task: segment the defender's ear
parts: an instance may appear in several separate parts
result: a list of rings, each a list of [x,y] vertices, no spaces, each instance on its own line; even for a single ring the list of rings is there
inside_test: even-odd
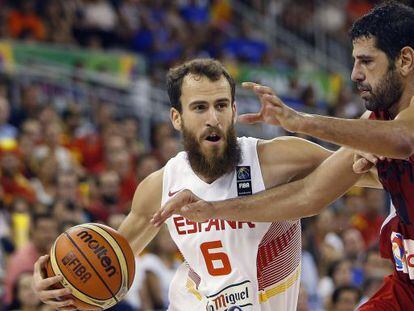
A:
[[[176,109],[175,108],[171,108],[170,111],[170,119],[172,123],[174,128],[178,131],[181,131],[182,127],[181,113]]]
[[[405,46],[405,47],[401,49],[400,56],[398,62],[400,66],[400,71],[401,75],[405,77],[406,76],[413,73],[414,71],[414,49],[408,46]]]

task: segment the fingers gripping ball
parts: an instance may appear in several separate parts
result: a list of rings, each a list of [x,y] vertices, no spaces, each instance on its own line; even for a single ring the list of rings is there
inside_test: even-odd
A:
[[[76,226],[71,228],[59,236],[52,247],[50,254],[50,259],[47,264],[47,276],[51,277],[60,274],[64,278],[60,285],[71,289],[72,293],[69,298],[75,301],[75,306],[80,310],[104,310],[118,303],[126,294],[132,284],[135,273],[135,262],[133,253],[127,241],[116,231],[109,227],[99,224],[89,223]]]

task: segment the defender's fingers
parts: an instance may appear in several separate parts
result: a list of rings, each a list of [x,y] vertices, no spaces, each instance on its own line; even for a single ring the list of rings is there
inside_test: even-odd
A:
[[[238,121],[242,123],[251,124],[257,123],[262,121],[262,117],[261,114],[257,113],[249,113],[247,114],[243,114],[238,116]]]

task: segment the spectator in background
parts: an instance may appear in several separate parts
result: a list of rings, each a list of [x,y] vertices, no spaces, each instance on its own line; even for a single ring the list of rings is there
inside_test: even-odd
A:
[[[144,274],[141,291],[141,306],[143,310],[155,310],[166,309],[169,304],[168,293],[169,289],[169,285],[174,276],[176,270],[181,263],[177,258],[177,248],[170,236],[166,228],[162,228],[153,241],[147,247],[148,253],[142,255],[139,263]]]
[[[41,303],[39,299],[34,291],[32,287],[33,274],[31,270],[21,273],[18,277],[13,285],[13,299],[12,303],[8,306],[7,311],[38,311],[40,307]]]
[[[115,9],[109,1],[101,0],[82,0],[79,2],[78,13],[79,17],[74,26],[74,34],[78,41],[83,45],[94,48],[108,47],[116,42],[115,29],[118,19]]]
[[[365,244],[363,238],[359,230],[353,228],[349,228],[344,231],[342,235],[342,239],[344,243],[345,257],[351,262],[352,266],[352,283],[358,286],[362,285],[364,276],[363,273],[363,264],[365,257]]]
[[[28,202],[24,198],[20,197],[15,197],[9,206],[10,212],[10,217],[12,238],[14,250],[18,250],[26,245],[30,238],[30,208]]]
[[[30,181],[32,187],[36,195],[37,202],[47,206],[52,205],[55,199],[56,195],[56,180],[58,168],[58,164],[56,158],[50,155],[36,161],[36,164],[34,168],[34,177]]]
[[[55,219],[53,218],[51,213],[47,213],[43,214],[31,214],[30,234],[31,240],[24,246],[13,253],[8,261],[6,278],[5,281],[5,301],[7,305],[11,303],[14,298],[13,293],[13,286],[21,273],[27,271],[31,271],[34,264],[40,255],[48,253],[59,232],[58,229],[58,225]]]
[[[131,155],[127,147],[125,138],[118,134],[113,134],[109,133],[105,139],[104,137],[105,145],[105,156],[104,154],[105,161],[102,166],[98,171],[107,170],[114,170],[119,176],[121,181],[120,186],[119,204],[126,207],[132,199],[137,185],[137,181]]]
[[[88,211],[91,215],[93,221],[102,221],[106,223],[110,215],[119,213],[127,209],[126,207],[120,205],[119,200],[120,190],[120,179],[118,174],[114,171],[104,171],[98,176],[97,181],[97,196],[94,200],[88,207]]]
[[[53,209],[54,216],[59,223],[59,224],[66,221],[73,221],[79,223],[85,222],[89,219],[85,208],[87,204],[86,199],[80,188],[79,178],[74,171],[59,171],[56,180],[57,185],[56,192],[56,197]]]
[[[60,123],[56,121],[53,121],[45,125],[44,134],[44,139],[43,143],[37,146],[34,151],[34,157],[39,161],[45,158],[50,156],[54,157],[58,164],[58,168],[62,170],[67,170],[78,167],[69,150],[63,146],[62,137],[63,131]]]
[[[165,137],[167,138],[163,139],[160,145],[159,152],[159,161],[161,165],[162,166],[163,166],[180,151],[180,146],[179,142],[176,138],[172,137]]]
[[[72,28],[74,17],[74,12],[72,12],[71,7],[67,5],[62,1],[55,1],[45,1],[44,14],[44,24],[46,31],[46,36],[45,41],[52,42],[62,44],[67,44],[74,43],[74,39],[72,35]]]
[[[10,12],[8,18],[8,30],[13,38],[28,39],[44,40],[46,36],[45,28],[40,16],[37,14],[35,6],[36,2],[33,0],[27,0],[23,1],[15,1],[14,4],[17,3],[17,7]]]
[[[169,137],[173,137],[174,136],[173,129],[170,123],[168,122],[161,122],[154,125],[154,126],[151,132],[151,145],[154,150],[155,155],[158,151],[156,150],[161,146],[161,142],[165,139]]]
[[[16,139],[18,131],[17,130],[14,126],[8,123],[10,115],[10,106],[8,100],[4,97],[0,97],[0,140],[9,139]]]
[[[41,106],[40,101],[40,97],[41,91],[38,85],[31,84],[26,86],[22,87],[20,91],[20,97],[21,101],[12,109],[12,116],[10,122],[15,126],[20,128],[20,126],[26,119],[30,119],[37,120],[38,116]]]
[[[14,197],[19,196],[23,197],[30,202],[34,202],[35,198],[34,192],[25,176],[22,174],[24,165],[21,161],[16,141],[0,141],[0,182],[5,194],[4,200],[7,205],[12,201]]]
[[[137,174],[136,173],[138,182],[140,182],[144,180],[147,176],[161,168],[160,164],[156,157],[154,155],[147,153],[148,154],[144,154],[138,159],[137,164],[137,170],[136,168]]]
[[[352,269],[351,271],[352,266],[350,261],[346,259],[341,259],[334,262],[328,267],[328,271],[327,276],[323,277],[320,282],[318,289],[319,290],[319,294],[322,298],[326,305],[327,301],[328,303],[330,297],[336,288],[342,286],[347,286],[352,285]]]
[[[336,288],[332,295],[332,306],[329,310],[336,311],[354,311],[358,304],[361,298],[361,294],[359,289],[354,286],[341,286]]]
[[[20,135],[26,135],[29,139],[31,143],[32,146],[36,146],[39,142],[40,143],[43,138],[42,131],[42,129],[39,121],[35,119],[26,119],[21,125],[20,129],[21,131]]]
[[[378,234],[380,231],[381,226],[385,218],[384,216],[385,208],[385,194],[383,190],[374,189],[370,189],[366,188],[368,189],[364,189],[365,207],[363,210],[352,218],[352,223],[354,227],[360,231],[367,247],[369,247],[378,242]]]
[[[364,264],[363,269],[364,267],[364,278],[367,279],[374,278],[378,278],[382,279],[386,276],[392,273],[392,266],[389,261],[381,257],[380,255],[378,246],[376,246],[371,248],[366,252]]]
[[[121,122],[120,126],[122,134],[125,139],[127,148],[130,154],[133,161],[136,161],[144,151],[144,143],[140,140],[139,129],[139,122],[137,118],[131,117],[125,117]]]

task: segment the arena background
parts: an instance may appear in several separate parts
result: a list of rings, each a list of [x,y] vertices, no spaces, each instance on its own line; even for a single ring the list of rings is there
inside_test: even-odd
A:
[[[128,210],[135,187],[149,174],[162,166],[181,149],[180,140],[169,124],[169,105],[164,83],[166,69],[194,57],[213,57],[222,61],[238,82],[237,103],[239,112],[255,111],[259,108],[257,98],[239,88],[242,81],[257,81],[272,87],[285,102],[300,110],[348,118],[358,117],[364,108],[349,78],[352,65],[351,46],[346,32],[354,21],[380,1],[359,0],[233,1],[103,0],[0,0],[0,298],[0,310],[52,310],[39,304],[30,287],[32,265],[62,230],[82,222],[101,222],[117,228]],[[380,258],[378,251],[378,232],[390,206],[383,191],[354,189],[319,216],[303,220],[303,254],[302,285],[298,310],[352,310],[376,291],[385,275],[393,271],[388,263]],[[126,300],[112,310],[164,310],[168,303],[167,290],[175,268],[181,260],[168,234],[163,231],[137,260],[138,269],[135,286]],[[268,138],[289,134],[273,126],[238,126],[238,134]],[[49,221],[35,222],[39,214],[48,214]],[[338,147],[319,142],[332,150]]]

